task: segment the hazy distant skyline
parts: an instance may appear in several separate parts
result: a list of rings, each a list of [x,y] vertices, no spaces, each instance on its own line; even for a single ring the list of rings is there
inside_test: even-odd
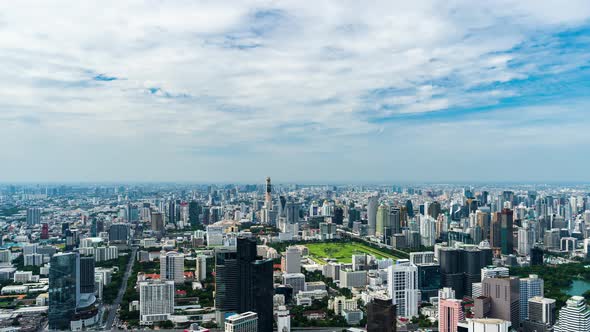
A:
[[[0,2],[0,131],[1,135],[0,182],[123,181],[260,182],[268,175],[279,183],[502,181],[527,182],[590,181],[588,148],[590,141],[590,1],[385,1],[367,2],[329,1],[153,1],[88,1]]]

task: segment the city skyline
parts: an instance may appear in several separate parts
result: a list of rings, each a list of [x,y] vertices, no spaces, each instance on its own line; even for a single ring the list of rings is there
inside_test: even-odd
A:
[[[507,0],[490,3],[432,1],[411,3],[380,1],[368,6],[364,3],[267,1],[253,2],[158,2],[154,1],[44,4],[25,2],[0,4],[0,72],[5,79],[0,83],[0,127],[4,140],[0,173],[2,182],[216,182],[257,183],[268,174],[282,183],[487,182],[590,182],[590,176],[583,166],[590,161],[583,152],[590,140],[588,109],[590,4],[586,1],[548,2]]]

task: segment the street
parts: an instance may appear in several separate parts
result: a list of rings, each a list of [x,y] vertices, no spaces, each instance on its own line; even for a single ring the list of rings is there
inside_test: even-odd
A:
[[[116,329],[116,325],[114,325],[118,310],[126,289],[129,276],[130,276],[137,251],[137,247],[133,246],[123,279],[117,297],[112,305],[109,306],[109,311],[107,321],[103,328],[103,329],[108,330]]]

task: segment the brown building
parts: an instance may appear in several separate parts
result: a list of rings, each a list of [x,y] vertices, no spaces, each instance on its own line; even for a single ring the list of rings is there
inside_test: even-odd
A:
[[[515,277],[498,277],[496,278],[485,278],[482,283],[482,296],[475,299],[475,304],[474,313],[476,318],[497,318],[512,322],[512,326],[520,326],[520,296],[519,279]]]

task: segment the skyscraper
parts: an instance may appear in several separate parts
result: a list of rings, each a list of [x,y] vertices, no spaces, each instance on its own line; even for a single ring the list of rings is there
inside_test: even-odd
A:
[[[216,249],[216,282],[215,303],[218,321],[222,322],[225,314],[233,312],[242,313],[252,310],[258,314],[258,331],[265,332],[271,332],[273,327],[273,297],[274,293],[273,282],[273,265],[272,260],[260,260],[256,255],[256,238],[238,237],[237,242],[237,250],[227,249]]]
[[[80,285],[79,280],[80,270],[78,253],[71,252],[67,253],[60,253],[53,255],[50,262],[49,277],[49,306],[48,311],[49,329],[54,330],[69,330],[71,321],[75,314],[77,305],[80,298]]]
[[[162,213],[158,212],[152,212],[151,217],[151,227],[152,231],[162,233],[164,230],[164,226],[163,217]]]
[[[483,297],[489,299],[489,307],[485,305],[486,301],[476,302],[475,310],[477,318],[483,318],[487,317],[503,319],[512,323],[512,326],[520,326],[520,302],[519,279],[515,277],[499,277],[495,278],[487,278],[482,281],[482,289]],[[485,306],[480,308],[480,304]]]
[[[487,248],[472,249],[461,249],[444,247],[439,250],[439,257],[441,276],[441,287],[451,287],[456,293],[457,298],[461,298],[466,295],[472,296],[472,284],[481,281],[481,269],[486,266],[492,264],[492,256],[491,249]]]
[[[378,298],[374,298],[371,302],[367,304],[367,332],[397,332],[397,314],[396,305],[392,303],[392,299]]]
[[[169,252],[162,252],[160,256],[160,278],[163,280],[168,280],[172,281],[176,284],[180,284],[184,282],[184,255],[173,251]]]
[[[272,195],[272,189],[271,178],[269,177],[266,178],[265,193],[265,205],[266,209],[271,210],[272,210],[272,198],[271,193]]]
[[[544,281],[536,275],[532,274],[527,278],[521,278],[519,287],[520,289],[520,321],[522,322],[528,318],[528,302],[530,298],[537,297],[544,297]]]
[[[367,209],[368,229],[368,234],[371,235],[375,235],[376,229],[377,210],[378,206],[378,200],[379,200],[378,196],[374,195],[368,197]]]
[[[583,297],[579,296],[573,296],[566,302],[566,306],[559,311],[559,319],[555,326],[555,332],[585,332],[590,331],[590,308]]]
[[[88,294],[90,293],[94,293],[95,289],[95,257],[80,257],[80,293],[84,293]]]
[[[500,219],[501,235],[501,248],[502,254],[507,255],[513,254],[513,210],[505,208],[502,211],[500,216],[501,220]]]
[[[388,206],[384,204],[380,204],[377,210],[376,221],[375,235],[379,237],[383,237],[384,235],[384,229],[385,227],[389,227],[389,206]]]
[[[388,267],[388,292],[392,299],[393,304],[397,304],[397,312],[399,316],[406,317],[418,316],[418,301],[420,300],[418,284],[418,270],[416,266],[412,264],[407,260],[400,260],[396,262],[396,265]]]

